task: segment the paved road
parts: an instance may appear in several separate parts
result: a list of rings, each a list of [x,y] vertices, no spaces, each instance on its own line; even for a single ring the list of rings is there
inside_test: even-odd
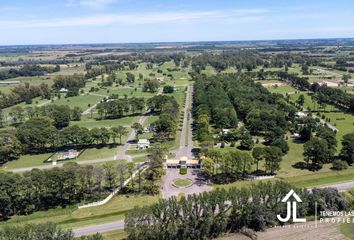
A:
[[[180,159],[181,157],[186,156],[189,158],[193,158],[192,151],[193,147],[192,132],[192,123],[193,121],[191,111],[190,112],[192,105],[192,98],[193,86],[188,86],[186,96],[186,100],[184,112],[183,123],[180,141],[180,145],[178,149],[173,151],[176,155],[176,159]]]
[[[85,236],[88,235],[92,235],[99,232],[99,233],[111,231],[116,230],[120,230],[124,229],[124,220],[120,220],[114,222],[103,224],[76,229],[73,230],[75,237]]]
[[[18,168],[10,170],[8,171],[17,172],[23,172],[30,171],[33,169],[39,169],[43,170],[44,169],[48,169],[58,167],[62,167],[63,165],[63,163],[59,163],[56,165],[44,165],[31,167],[25,168]],[[90,164],[106,162],[111,161],[120,160],[122,159],[117,159],[114,157],[107,157],[109,158],[104,158],[100,159],[90,160],[76,161],[76,163],[81,164]]]
[[[339,190],[340,191],[352,189],[354,189],[354,181],[352,182],[341,183],[329,185],[327,185],[320,188],[324,188],[328,187],[331,188],[335,188]]]

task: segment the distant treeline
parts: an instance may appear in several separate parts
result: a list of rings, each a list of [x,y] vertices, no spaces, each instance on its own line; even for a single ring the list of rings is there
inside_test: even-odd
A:
[[[296,88],[300,90],[304,90],[313,91],[317,100],[321,103],[325,103],[332,104],[339,108],[344,109],[349,112],[354,113],[354,97],[352,94],[346,93],[340,89],[331,88],[325,85],[320,85],[316,82],[312,84],[308,81],[308,78],[300,77],[294,74],[290,74],[286,72],[279,72],[278,75],[281,80],[289,82]]]
[[[46,74],[47,73],[51,73],[60,71],[60,67],[61,66],[57,65],[54,67],[44,67],[37,65],[26,65],[18,69],[11,68],[11,69],[3,71],[0,71],[0,80],[2,80],[19,77],[30,76],[41,76]]]
[[[205,70],[208,65],[212,66],[217,71],[221,71],[225,70],[230,67],[234,67],[234,68],[239,70],[246,69],[250,71],[258,66],[263,65],[264,62],[262,57],[258,53],[257,51],[249,50],[242,50],[240,51],[231,51],[223,52],[220,54],[205,53],[192,58],[192,67],[195,72],[199,73],[203,70]]]

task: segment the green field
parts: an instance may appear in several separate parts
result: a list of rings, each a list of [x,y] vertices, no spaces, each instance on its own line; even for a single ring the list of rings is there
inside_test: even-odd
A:
[[[101,206],[83,209],[78,209],[77,206],[78,205],[64,208],[51,209],[47,211],[42,211],[31,214],[27,216],[15,216],[5,222],[0,222],[0,227],[20,224],[53,222],[64,228],[76,228],[115,221],[123,219],[126,212],[133,209],[136,206],[150,205],[158,201],[159,196],[120,195],[115,197],[105,205]]]

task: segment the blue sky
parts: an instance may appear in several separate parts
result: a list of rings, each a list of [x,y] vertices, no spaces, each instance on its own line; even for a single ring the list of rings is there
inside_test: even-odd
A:
[[[323,1],[315,0],[220,0],[216,1],[206,0],[55,0],[1,0],[0,9],[0,45],[23,44],[49,44],[147,42],[196,41],[241,40],[255,40],[280,39],[354,37],[354,1],[350,0]]]

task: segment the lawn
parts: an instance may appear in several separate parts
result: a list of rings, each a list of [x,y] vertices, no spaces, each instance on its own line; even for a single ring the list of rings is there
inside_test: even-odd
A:
[[[49,158],[52,154],[50,153],[44,153],[46,154],[30,155],[23,155],[17,160],[15,160],[8,162],[1,167],[3,169],[10,169],[21,168],[37,166],[42,165],[46,165],[43,161]],[[46,164],[47,166],[49,163]]]
[[[92,106],[93,105],[100,101],[104,97],[94,95],[82,94],[84,95],[74,96],[76,97],[63,98],[55,100],[53,103],[59,105],[67,105],[72,108],[75,107],[80,107],[83,111],[87,109],[89,104]]]
[[[266,88],[272,93],[277,93],[285,95],[287,93],[293,93],[297,92],[297,90],[291,86],[289,85],[287,86],[282,86],[276,87]],[[262,81],[261,83],[263,83]]]
[[[19,159],[8,162],[1,167],[1,169],[6,170],[39,166],[45,165],[49,165],[52,163],[44,163],[44,160],[48,159],[52,154],[53,153],[44,153],[46,154],[28,155],[24,155],[19,158]],[[62,161],[58,163],[76,162],[84,160],[92,160],[108,158],[113,158],[118,153],[119,149],[120,148],[116,146],[114,147],[91,148],[90,148],[83,151],[81,155],[79,156],[77,160],[74,160]]]
[[[123,219],[126,212],[133,209],[136,206],[150,205],[157,202],[159,200],[159,196],[133,195],[121,195],[115,197],[105,205],[101,206],[83,209],[78,209],[77,206],[73,206],[65,208],[61,208],[51,209],[47,211],[41,211],[25,216],[15,216],[5,222],[0,222],[0,227],[11,225],[19,224],[19,225],[31,223],[35,223],[53,222],[64,228],[76,228],[115,221]]]
[[[340,229],[339,227],[341,233],[349,239],[354,239],[354,225],[351,223],[344,223],[340,225]]]
[[[180,179],[175,179],[174,181],[174,185],[178,187],[186,187],[192,184],[192,181],[190,179],[182,178],[178,178]]]
[[[97,127],[106,127],[125,126],[130,127],[133,123],[138,121],[139,117],[140,116],[126,116],[128,117],[123,117],[119,119],[111,119],[99,120],[83,118],[82,121],[73,121],[69,124],[73,125],[77,125],[83,127],[85,127],[91,129]]]
[[[103,236],[104,240],[121,240],[126,239],[127,235],[127,233],[123,230],[117,230],[115,231],[107,232],[100,234]]]

